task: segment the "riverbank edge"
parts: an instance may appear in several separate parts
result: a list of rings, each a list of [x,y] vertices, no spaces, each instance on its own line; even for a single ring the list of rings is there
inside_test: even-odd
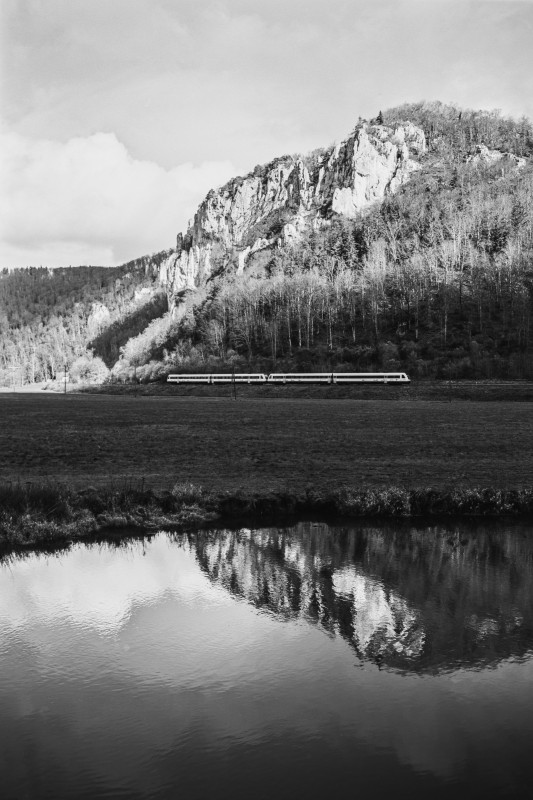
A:
[[[5,554],[14,551],[56,547],[109,534],[130,535],[149,535],[161,530],[186,530],[225,525],[229,527],[251,522],[255,525],[279,524],[299,519],[338,518],[345,520],[395,520],[476,517],[488,518],[533,516],[533,487],[516,489],[478,488],[447,488],[357,487],[341,486],[332,491],[310,486],[302,492],[288,490],[262,493],[243,491],[215,492],[190,483],[177,483],[169,491],[155,491],[142,483],[77,490],[63,483],[0,483],[0,551]]]

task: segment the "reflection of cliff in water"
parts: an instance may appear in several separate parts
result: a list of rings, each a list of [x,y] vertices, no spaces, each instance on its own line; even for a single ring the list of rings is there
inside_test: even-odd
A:
[[[200,564],[211,579],[257,607],[287,618],[304,618],[349,641],[361,658],[401,670],[432,671],[494,664],[504,658],[524,656],[533,645],[533,537],[524,527],[501,530],[440,527],[422,528],[333,528],[323,525],[304,523],[292,528],[196,533],[194,539]]]

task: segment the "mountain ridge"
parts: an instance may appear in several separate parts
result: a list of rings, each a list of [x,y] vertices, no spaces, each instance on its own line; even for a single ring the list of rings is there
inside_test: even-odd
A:
[[[405,370],[414,378],[533,378],[533,127],[529,119],[513,120],[494,112],[466,110],[436,102],[421,102],[390,109],[371,121],[360,120],[345,141],[304,155],[281,156],[208,192],[187,231],[178,235],[175,248],[137,259],[119,269],[121,284],[113,285],[110,273],[64,271],[0,274],[0,385],[52,379],[61,365],[103,359],[98,375],[121,381],[163,379],[170,371],[273,370]]]
[[[238,274],[257,262],[256,254],[289,244],[297,243],[304,229],[309,226],[317,228],[326,223],[329,215],[336,213],[353,220],[364,208],[392,193],[421,167],[415,158],[426,152],[425,132],[411,123],[390,127],[361,121],[343,142],[333,147],[304,156],[282,156],[242,177],[234,178],[218,189],[210,191],[200,205],[186,234],[178,234],[176,252],[161,264],[160,281],[166,287],[171,309],[179,303],[179,294],[185,290],[199,288],[207,282],[215,271],[236,265]]]

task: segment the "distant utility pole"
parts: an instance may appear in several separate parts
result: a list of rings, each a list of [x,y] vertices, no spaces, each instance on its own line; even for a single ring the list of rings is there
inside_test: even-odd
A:
[[[67,365],[65,361],[64,363],[64,394],[68,393],[67,392]]]
[[[233,392],[234,396],[234,400],[237,400],[236,386],[235,371],[235,367],[233,364],[232,374]]]

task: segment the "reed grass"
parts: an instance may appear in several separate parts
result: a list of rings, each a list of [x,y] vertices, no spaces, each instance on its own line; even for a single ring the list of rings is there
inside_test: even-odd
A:
[[[154,532],[161,529],[192,529],[215,524],[236,524],[246,520],[255,524],[307,517],[367,518],[452,517],[479,516],[488,517],[533,515],[533,488],[504,490],[490,488],[406,488],[390,486],[386,488],[341,486],[333,491],[309,486],[302,493],[290,490],[260,493],[241,490],[216,493],[190,483],[176,483],[171,490],[155,491],[141,482],[124,481],[104,488],[88,487],[80,491],[63,483],[0,483],[0,547],[4,552],[19,549],[58,546],[113,531],[122,533]]]

